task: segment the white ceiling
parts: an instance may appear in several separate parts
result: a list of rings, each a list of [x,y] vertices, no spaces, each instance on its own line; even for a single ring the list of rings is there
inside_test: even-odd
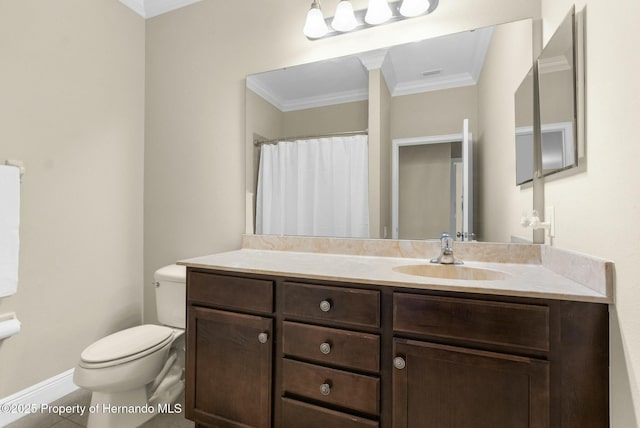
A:
[[[247,86],[282,111],[289,111],[355,101],[365,100],[368,96],[368,69],[381,68],[392,96],[404,95],[476,84],[480,76],[494,27],[480,29],[401,45],[385,49],[252,75],[247,77]]]
[[[150,18],[200,1],[202,0],[120,0],[120,2],[127,6],[145,19]]]

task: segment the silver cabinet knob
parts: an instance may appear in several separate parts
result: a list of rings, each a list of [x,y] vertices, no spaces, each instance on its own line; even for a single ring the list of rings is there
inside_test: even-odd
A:
[[[325,396],[328,396],[330,393],[330,389],[331,391],[330,385],[327,383],[323,383],[320,387],[320,393]]]
[[[396,369],[404,369],[406,366],[406,362],[404,358],[400,357],[395,357],[393,361],[393,364]]]
[[[320,349],[321,353],[326,355],[330,353],[331,351],[331,346],[329,343],[325,342],[320,345]]]
[[[320,302],[320,307],[321,311],[325,312],[329,312],[331,308],[331,302],[327,300],[324,300]]]
[[[267,343],[269,336],[268,338],[268,334],[263,332],[263,333],[258,334],[258,341],[263,344],[266,343]]]

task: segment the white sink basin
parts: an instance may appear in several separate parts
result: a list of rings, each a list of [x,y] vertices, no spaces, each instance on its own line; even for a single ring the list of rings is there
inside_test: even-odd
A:
[[[406,265],[393,268],[395,272],[418,276],[447,279],[476,281],[495,280],[503,280],[509,277],[509,274],[495,270],[471,267],[460,265],[423,264],[422,264],[417,265]]]

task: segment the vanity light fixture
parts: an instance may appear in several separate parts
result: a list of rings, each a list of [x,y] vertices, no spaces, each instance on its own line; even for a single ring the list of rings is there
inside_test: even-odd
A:
[[[349,0],[341,0],[337,6],[335,15],[331,23],[331,27],[336,31],[345,32],[353,30],[357,25],[357,23],[353,8]]]
[[[319,0],[313,0],[306,21],[303,31],[306,37],[312,40],[338,35],[351,31],[356,31],[380,25],[420,16],[431,13],[437,8],[439,0],[401,0],[389,2],[388,0],[369,0],[367,9],[354,11],[350,0],[342,0],[338,3],[334,17],[324,18]]]
[[[426,12],[429,8],[430,4],[429,0],[404,0],[399,10],[400,14],[405,17],[413,17],[421,15]]]
[[[310,9],[307,14],[305,25],[303,31],[306,36],[311,39],[315,39],[320,38],[327,34],[329,30],[327,26],[323,15],[320,7],[319,0],[313,0]]]
[[[376,25],[383,24],[391,18],[392,14],[391,9],[387,0],[369,0],[367,12],[365,16],[365,22],[371,25]]]

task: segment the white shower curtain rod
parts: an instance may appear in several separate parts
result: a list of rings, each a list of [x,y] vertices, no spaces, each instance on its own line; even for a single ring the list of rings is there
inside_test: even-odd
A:
[[[283,138],[273,139],[254,139],[254,146],[260,146],[266,144],[276,144],[282,141],[289,141],[304,140],[330,137],[337,136],[368,135],[368,129],[364,129],[366,130],[329,133],[320,135],[316,135],[296,136]]]

